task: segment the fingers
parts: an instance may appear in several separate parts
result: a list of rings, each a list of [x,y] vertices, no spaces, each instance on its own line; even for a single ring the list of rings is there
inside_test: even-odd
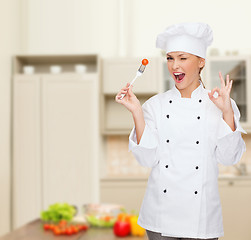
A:
[[[225,82],[221,72],[219,72],[219,75],[221,83],[221,88],[224,88],[225,86]]]
[[[226,80],[227,85],[226,86],[229,93],[231,92],[231,91],[233,80],[231,80],[229,79],[229,75],[227,75]]]
[[[132,91],[132,89],[133,85],[130,86],[130,83],[128,83],[127,82],[126,87],[122,88],[119,93],[115,96],[115,100],[118,102],[121,102],[125,97],[125,95],[123,99],[120,99],[122,94],[129,95],[129,96],[133,94]]]
[[[125,87],[120,90],[124,90],[127,91],[129,88],[129,84],[130,86],[129,82]]]
[[[126,90],[122,90],[116,95],[116,99],[119,98],[120,100],[121,95],[124,94],[126,95],[128,91]]]
[[[231,90],[233,81],[232,79],[229,84],[228,90],[230,94]]]
[[[128,92],[130,96],[133,94],[132,90],[133,86],[132,84],[128,89]]]
[[[208,93],[210,97],[214,97],[213,94],[214,96],[215,92],[217,92],[219,96],[220,92],[220,89],[217,87],[215,87],[215,88],[211,90],[212,91]]]
[[[124,94],[126,95],[128,91],[126,88],[122,88],[117,94],[115,97],[115,99],[117,102],[121,102],[122,100],[121,98],[123,93]]]
[[[121,99],[121,94],[119,92],[115,97],[115,101],[118,102],[122,101],[121,100],[120,97]]]
[[[227,88],[228,93],[230,94],[233,82],[233,80],[230,80],[228,85]]]
[[[229,85],[229,75],[227,75],[226,78],[226,86],[228,89]]]
[[[229,74],[226,75],[226,84],[225,82],[221,72],[219,72],[219,74],[221,82],[221,88],[225,88],[224,87],[228,90],[229,93],[231,91],[233,80],[230,81]]]

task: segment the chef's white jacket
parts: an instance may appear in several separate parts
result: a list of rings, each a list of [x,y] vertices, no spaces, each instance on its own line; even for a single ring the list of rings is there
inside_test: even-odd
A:
[[[218,189],[218,163],[225,165],[232,165],[237,164],[246,148],[240,132],[246,133],[239,124],[240,113],[234,100],[231,99],[236,130],[232,131],[228,124],[223,120],[222,113],[208,97],[208,91],[201,85],[192,92],[191,98],[182,98],[180,92],[175,86],[170,90],[156,95],[147,100],[142,106],[146,125],[139,144],[137,142],[135,127],[131,131],[129,138],[129,151],[131,150],[138,162],[143,166],[151,168],[146,190],[139,214],[138,224],[144,228],[152,231],[159,232],[164,236],[194,238],[215,238],[224,236],[221,204]]]

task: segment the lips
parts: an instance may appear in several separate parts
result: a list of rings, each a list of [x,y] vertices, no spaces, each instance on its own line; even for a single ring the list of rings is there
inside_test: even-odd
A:
[[[173,74],[177,82],[181,82],[185,76],[185,73],[178,72],[174,72]]]

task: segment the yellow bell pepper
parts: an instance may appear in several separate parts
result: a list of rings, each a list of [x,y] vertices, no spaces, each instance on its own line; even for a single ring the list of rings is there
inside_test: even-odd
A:
[[[140,226],[137,224],[138,216],[137,216],[134,215],[130,217],[131,233],[134,236],[144,236],[145,234],[145,229]]]

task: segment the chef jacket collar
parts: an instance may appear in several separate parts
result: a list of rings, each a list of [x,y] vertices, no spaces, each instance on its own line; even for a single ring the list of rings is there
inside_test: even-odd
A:
[[[200,94],[198,93],[201,93],[203,89],[203,86],[201,81],[199,79],[200,84],[193,92],[192,91],[191,98],[194,98]],[[172,89],[173,93],[175,97],[182,98],[180,91],[176,88],[176,85],[174,85]]]

